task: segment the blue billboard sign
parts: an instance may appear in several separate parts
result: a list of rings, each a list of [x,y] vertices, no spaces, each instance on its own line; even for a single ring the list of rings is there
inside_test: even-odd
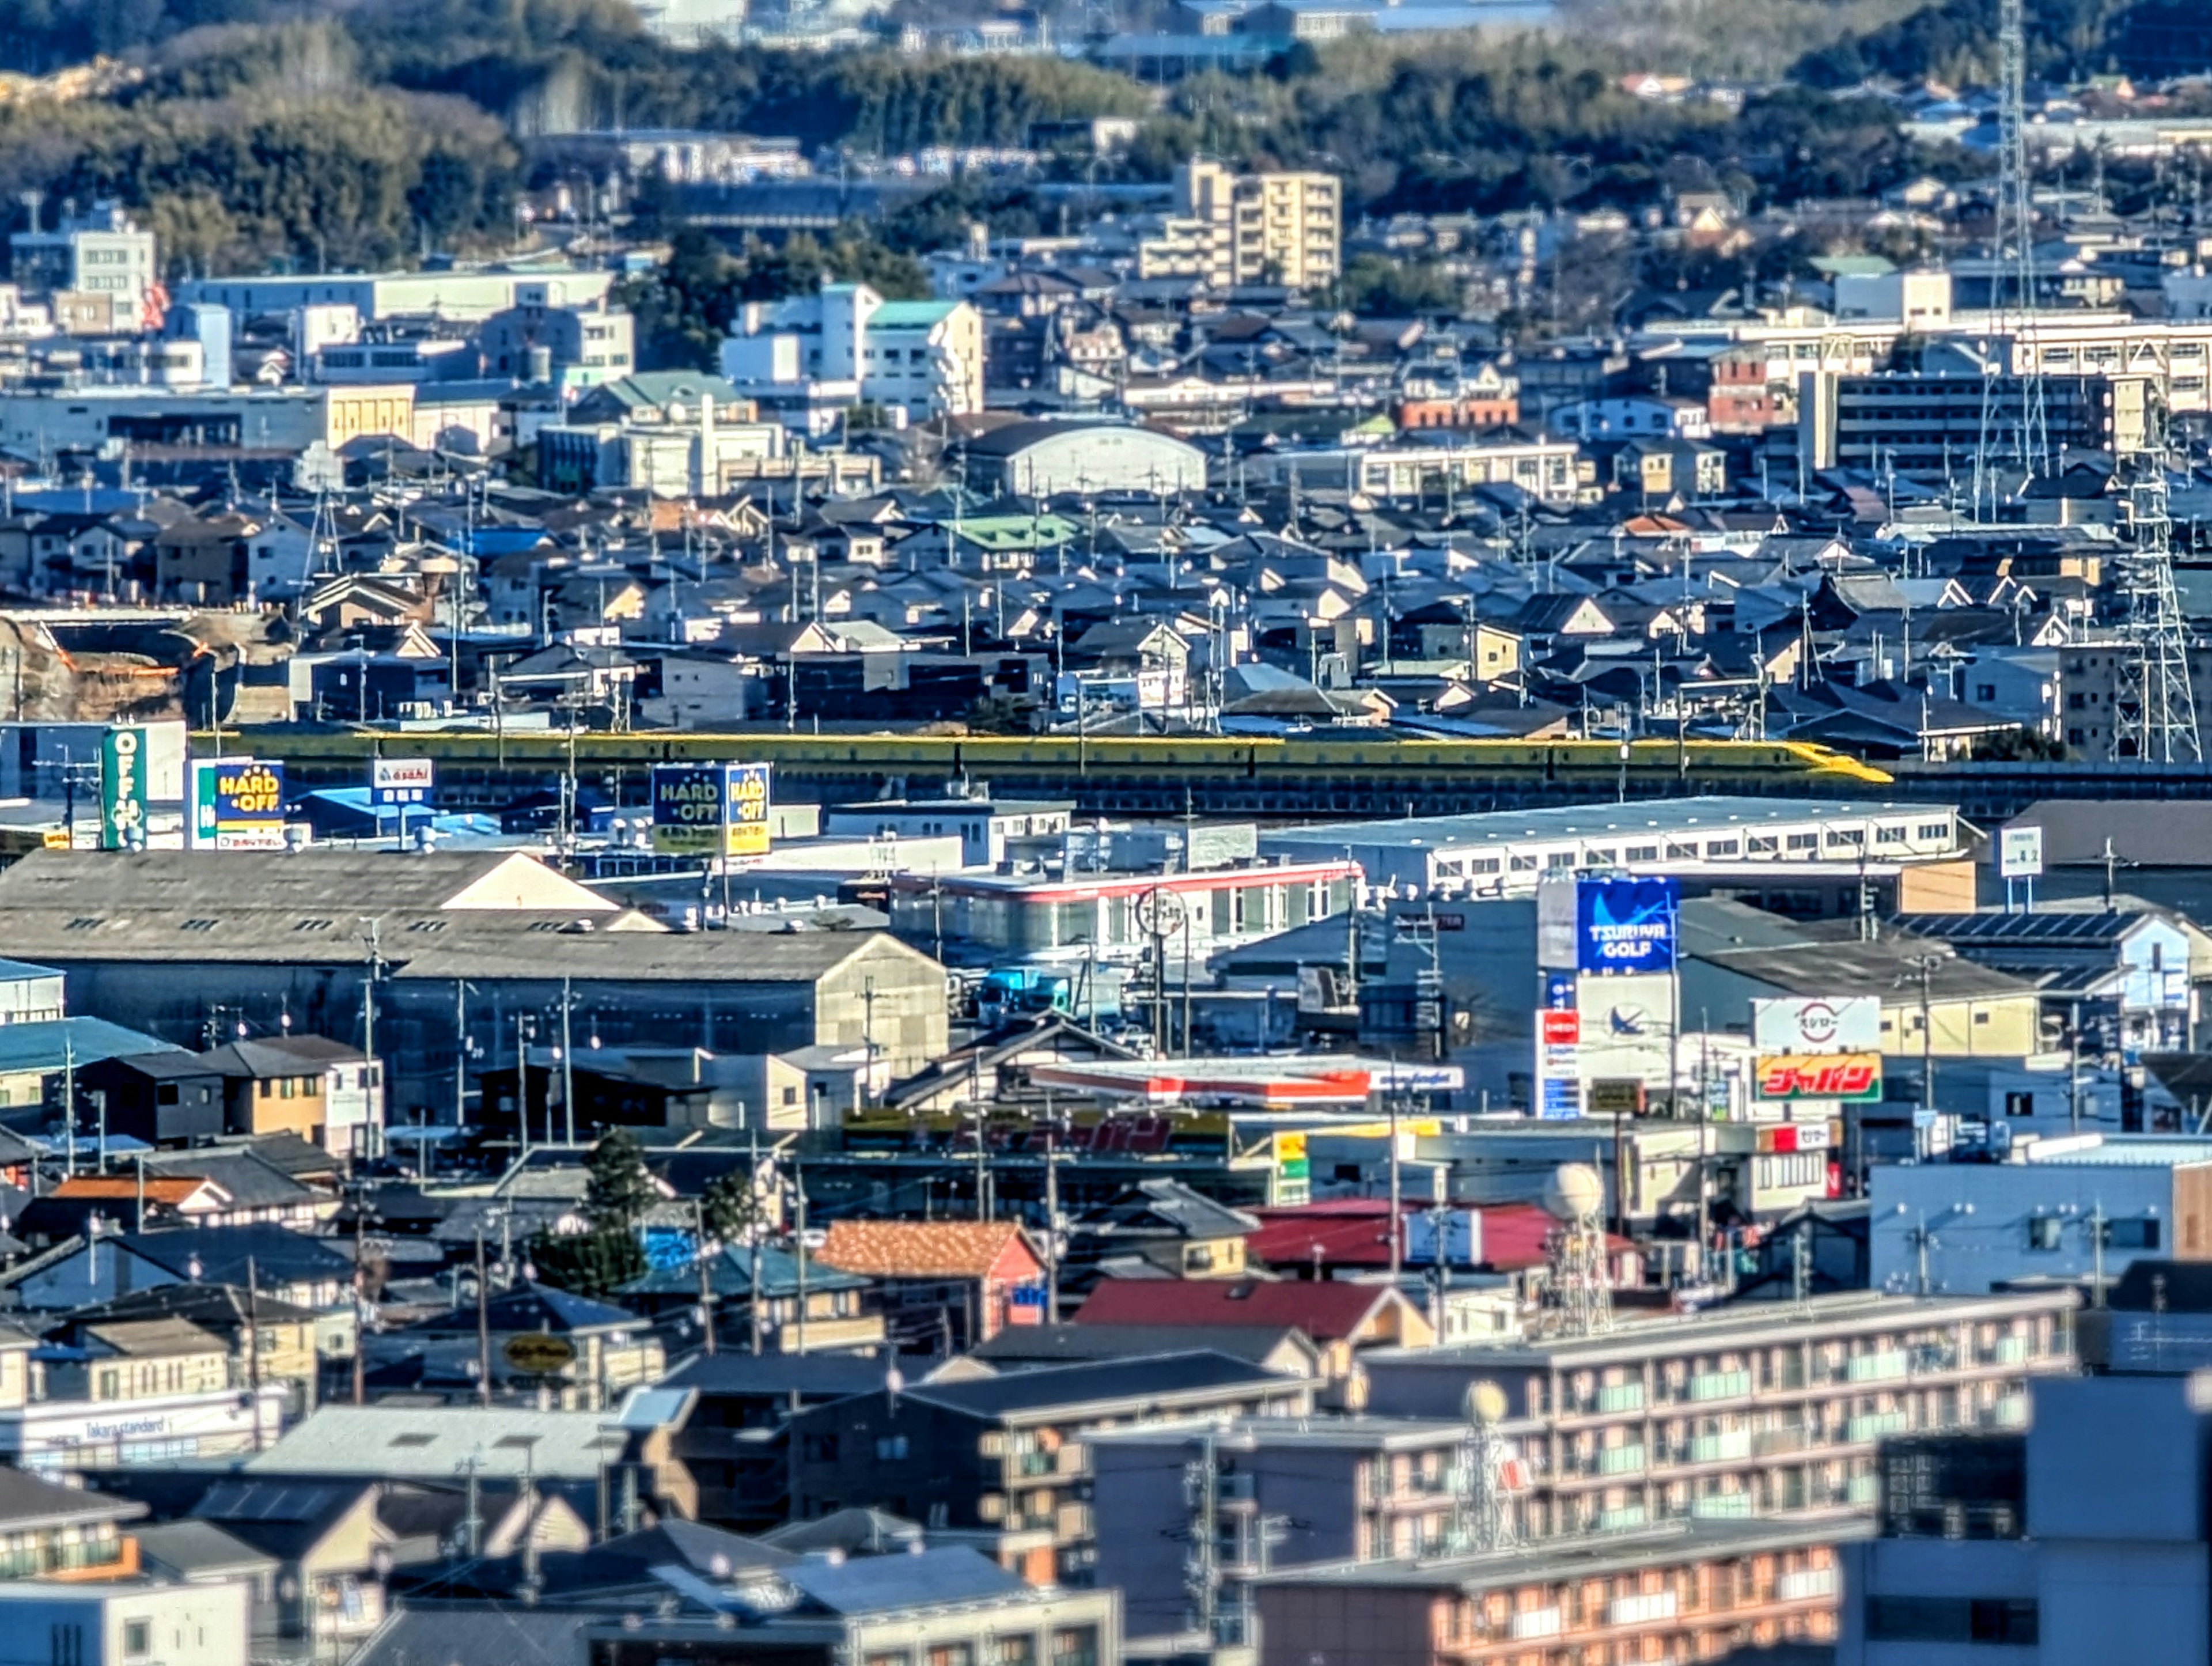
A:
[[[1675,965],[1679,886],[1673,878],[1611,879],[1584,878],[1577,882],[1577,969],[1584,975],[1669,972]]]

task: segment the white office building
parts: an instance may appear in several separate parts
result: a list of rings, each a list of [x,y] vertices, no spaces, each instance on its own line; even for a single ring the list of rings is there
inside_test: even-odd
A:
[[[1892,878],[1901,866],[1966,860],[1969,853],[1954,811],[1948,806],[1715,795],[1623,804],[1324,824],[1272,829],[1261,836],[1263,854],[1292,856],[1351,852],[1370,883],[1478,897],[1532,896],[1546,876],[1597,871],[1728,879],[1801,874],[1808,879]]]
[[[746,304],[720,351],[720,372],[732,384],[791,429],[811,435],[828,434],[854,405],[873,405],[896,422],[976,413],[983,409],[984,334],[980,311],[965,301],[888,301],[864,283],[831,283],[814,295]]]

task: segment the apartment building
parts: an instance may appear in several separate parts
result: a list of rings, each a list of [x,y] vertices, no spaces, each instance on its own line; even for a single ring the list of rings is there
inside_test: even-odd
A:
[[[1530,1534],[1552,1535],[1673,1521],[1804,1513],[1838,1516],[1865,1512],[1875,1500],[1877,1443],[1890,1435],[2021,1426],[2029,1379],[2074,1369],[2073,1291],[2063,1289],[1960,1298],[1883,1297],[1863,1292],[1629,1322],[1598,1335],[1425,1351],[1380,1349],[1365,1354],[1370,1414],[1455,1417],[1474,1383],[1496,1383],[1515,1415],[1539,1421],[1516,1443],[1528,1480],[1522,1511]]]
[[[1865,1527],[1700,1521],[1583,1540],[1455,1557],[1289,1569],[1260,1577],[1253,1584],[1261,1629],[1260,1666],[1362,1666],[1382,1659],[1408,1666],[1700,1661],[1749,1657],[1750,1650],[1820,1649],[1835,1637],[1838,1582],[1834,1541],[1865,1533]]]
[[[1201,1505],[1193,1489],[1211,1485],[1224,1608],[1243,1611],[1251,1581],[1271,1566],[1379,1561],[1465,1548],[1456,1534],[1465,1517],[1464,1454],[1471,1431],[1462,1420],[1354,1417],[1323,1419],[1186,1420],[1094,1433],[1087,1438],[1094,1474],[1092,1510],[1098,1530],[1097,1582],[1122,1590],[1126,1626],[1132,1638],[1177,1633],[1188,1625],[1188,1543]],[[1238,1626],[1229,1640],[1250,1640]]]
[[[2123,740],[2117,733],[2124,703],[2136,698],[2124,686],[2133,655],[2127,645],[2114,635],[2102,632],[2086,635],[2058,650],[2060,721],[2069,757],[2085,763],[2102,763],[2132,756],[2133,741]],[[2192,701],[2200,728],[2212,728],[2212,644],[2193,640],[2186,645]]]
[[[1175,171],[1173,210],[1166,237],[1172,246],[1194,258],[1198,275],[1217,289],[1249,283],[1277,284],[1297,290],[1316,289],[1334,282],[1341,271],[1342,186],[1336,175],[1317,171],[1237,174],[1218,162],[1195,159]],[[1145,250],[1139,247],[1140,271],[1145,264]]]
[[[65,213],[58,227],[50,232],[33,228],[15,234],[10,240],[14,278],[26,292],[42,294],[70,293],[113,297],[131,308],[134,319],[145,296],[160,282],[155,234],[138,225],[118,201],[102,199],[87,214]]]
[[[1091,1500],[1093,1475],[1089,1436],[1098,1431],[1195,1416],[1302,1416],[1312,1411],[1313,1385],[1212,1351],[1193,1351],[1012,1372],[1005,1376],[892,1387],[804,1411],[790,1420],[793,1514],[797,1519],[814,1519],[854,1505],[882,1508],[932,1527],[993,1535],[997,1559],[1035,1584],[1093,1584],[1098,1550]]]
[[[1825,369],[1808,371],[1798,380],[1800,447],[1808,467],[1971,477],[1990,412],[2020,409],[2024,383],[2021,377],[1976,374],[1963,362],[1943,374],[1841,374]],[[2114,379],[2102,374],[2047,378],[2043,388],[2050,443],[2053,450],[2126,449],[2141,445],[2143,379]]]
[[[641,1613],[594,1614],[584,1633],[587,1645],[569,1656],[538,1655],[538,1658],[591,1660],[603,1666],[659,1666],[676,1659],[704,1666],[1117,1666],[1122,1657],[1119,1606],[1111,1590],[1046,1590],[1022,1583],[966,1546],[917,1545],[909,1553],[789,1558],[773,1570],[726,1568],[704,1578],[678,1566],[653,1568],[653,1580],[666,1584],[671,1600],[636,1603]],[[496,1648],[513,1650],[504,1635]]]
[[[2174,1662],[2202,1660],[2212,1648],[2212,1578],[2208,1578],[2208,1478],[2212,1478],[2212,1373],[2101,1376],[2036,1383],[2031,1426],[2024,1438],[1968,1438],[1885,1448],[1880,1537],[1844,1547],[1845,1600],[1839,1617],[1837,1666],[1935,1666],[1944,1662]]]

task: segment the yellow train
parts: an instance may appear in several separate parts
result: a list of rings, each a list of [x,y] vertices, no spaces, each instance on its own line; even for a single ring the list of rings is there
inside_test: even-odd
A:
[[[661,762],[737,759],[769,762],[784,781],[848,783],[856,778],[1085,782],[1226,787],[1237,782],[1309,786],[1328,782],[1376,790],[1492,782],[1523,788],[1550,783],[1585,792],[1618,781],[1624,766],[1619,741],[1534,741],[1395,738],[1040,737],[884,733],[643,732],[566,733],[561,731],[489,733],[307,730],[273,727],[226,737],[234,749],[290,762],[304,778],[326,777],[335,766],[355,776],[373,756],[425,756],[462,775],[533,775],[565,767],[571,748],[579,772],[627,774]],[[1888,773],[1833,749],[1809,743],[1649,739],[1632,743],[1626,765],[1630,785],[1647,789],[1688,784],[1705,791],[1802,790],[1832,782],[1840,791],[1890,784]]]

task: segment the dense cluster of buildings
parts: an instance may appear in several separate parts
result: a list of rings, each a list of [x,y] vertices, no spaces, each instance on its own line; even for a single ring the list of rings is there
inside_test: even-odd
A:
[[[929,256],[930,300],[847,282],[740,308],[707,369],[648,370],[614,269],[550,259],[440,271],[162,281],[153,235],[113,205],[33,218],[0,301],[0,1594],[58,1666],[1329,1666],[1786,1660],[2201,1659],[2212,1625],[2205,1562],[2212,1229],[2208,818],[2128,773],[2212,709],[2192,556],[2212,321],[2195,233],[2054,208],[2048,291],[2007,303],[1987,264],[1828,259],[1797,293],[1636,292],[1592,331],[1515,346],[1485,319],[1620,246],[1740,255],[1779,228],[1692,192],[1657,222],[1427,219],[1348,226],[1337,178],[1195,161],[1059,237],[968,237]],[[813,188],[789,145],[643,133],[600,159],[672,173],[673,210],[737,231]],[[1340,5],[1192,3],[1182,65],[1403,21]],[[1355,263],[1377,254],[1444,272],[1467,300],[1453,318],[1346,312]],[[2172,709],[2145,718],[2147,556],[2175,584]],[[1992,435],[2036,400],[2054,465],[2008,470]],[[1920,185],[1869,215],[1948,213]]]

